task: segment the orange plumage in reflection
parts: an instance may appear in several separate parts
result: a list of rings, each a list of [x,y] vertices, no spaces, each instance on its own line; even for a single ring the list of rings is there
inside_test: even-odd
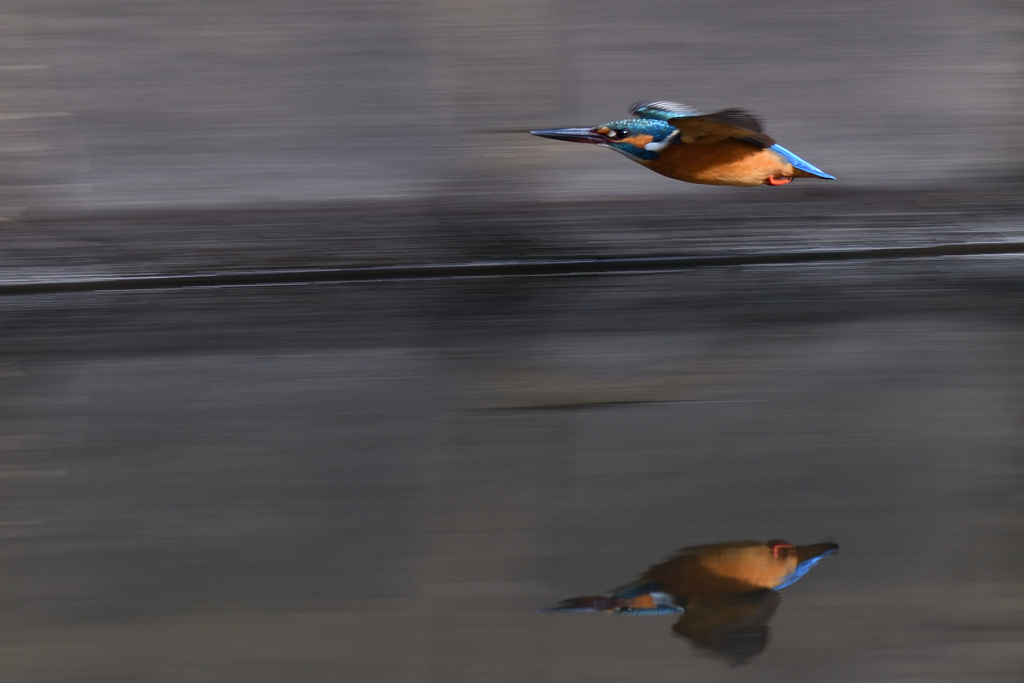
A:
[[[762,590],[783,588],[796,581],[825,556],[839,548],[836,544],[826,543],[797,547],[783,541],[764,543],[752,541],[737,542],[684,548],[676,556],[647,570],[640,578],[640,583],[658,583],[664,592],[674,596],[715,593],[728,594],[739,594]]]
[[[738,663],[745,661],[763,650],[767,641],[767,625],[779,603],[778,590],[797,581],[822,559],[838,550],[838,545],[828,542],[799,547],[776,539],[767,543],[744,541],[684,548],[671,558],[648,569],[636,581],[604,594],[568,599],[543,612],[601,612],[632,615],[681,614],[673,631],[698,645],[712,649]]]

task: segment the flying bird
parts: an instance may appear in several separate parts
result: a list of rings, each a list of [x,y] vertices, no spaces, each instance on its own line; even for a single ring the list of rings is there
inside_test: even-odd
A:
[[[780,602],[778,591],[797,581],[825,557],[837,552],[839,546],[831,542],[798,547],[784,541],[775,540],[770,542],[742,541],[684,548],[671,558],[648,569],[635,581],[603,594],[571,598],[540,612],[600,612],[633,616],[679,615],[673,632],[736,663],[743,663],[763,651],[767,643],[768,624]]]
[[[777,144],[773,138],[765,133],[760,122],[752,113],[739,109],[727,109],[711,114],[704,114],[686,105],[672,102],[635,103],[630,110],[634,118],[611,122],[591,128],[542,129],[529,131],[534,135],[560,140],[598,145],[611,148],[659,174],[690,183],[731,186],[784,185],[796,178],[836,179]]]

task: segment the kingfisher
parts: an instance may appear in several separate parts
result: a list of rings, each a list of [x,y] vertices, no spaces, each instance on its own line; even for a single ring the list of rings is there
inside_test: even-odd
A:
[[[697,645],[714,651],[735,663],[742,663],[763,651],[767,643],[768,624],[780,602],[778,590],[794,584],[823,559],[837,552],[838,544],[825,542],[799,547],[780,539],[766,542],[742,541],[683,548],[668,560],[650,567],[635,581],[603,594],[568,599],[539,612],[600,612],[630,616],[674,615],[679,617],[672,629],[676,635],[687,638]]]
[[[779,145],[767,134],[756,116],[742,109],[727,109],[710,114],[703,114],[689,106],[673,102],[658,101],[637,103],[630,108],[633,118],[614,121],[591,128],[542,129],[529,131],[533,135],[560,140],[598,145],[611,148],[657,173],[677,180],[699,184],[733,186],[786,185],[796,178],[836,179]]]

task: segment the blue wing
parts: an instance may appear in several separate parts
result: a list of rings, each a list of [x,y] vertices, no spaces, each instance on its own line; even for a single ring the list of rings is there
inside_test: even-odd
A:
[[[826,173],[793,153],[777,144],[774,144],[769,148],[782,156],[791,163],[793,167],[822,178],[827,179],[835,179],[835,177]]]

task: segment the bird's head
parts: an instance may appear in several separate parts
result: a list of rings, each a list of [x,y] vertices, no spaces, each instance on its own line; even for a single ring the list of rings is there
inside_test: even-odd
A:
[[[591,128],[572,128],[532,130],[531,134],[552,139],[600,145],[611,148],[638,162],[656,161],[660,151],[672,141],[672,137],[678,132],[676,128],[665,121],[653,119],[626,119],[611,122]]]

